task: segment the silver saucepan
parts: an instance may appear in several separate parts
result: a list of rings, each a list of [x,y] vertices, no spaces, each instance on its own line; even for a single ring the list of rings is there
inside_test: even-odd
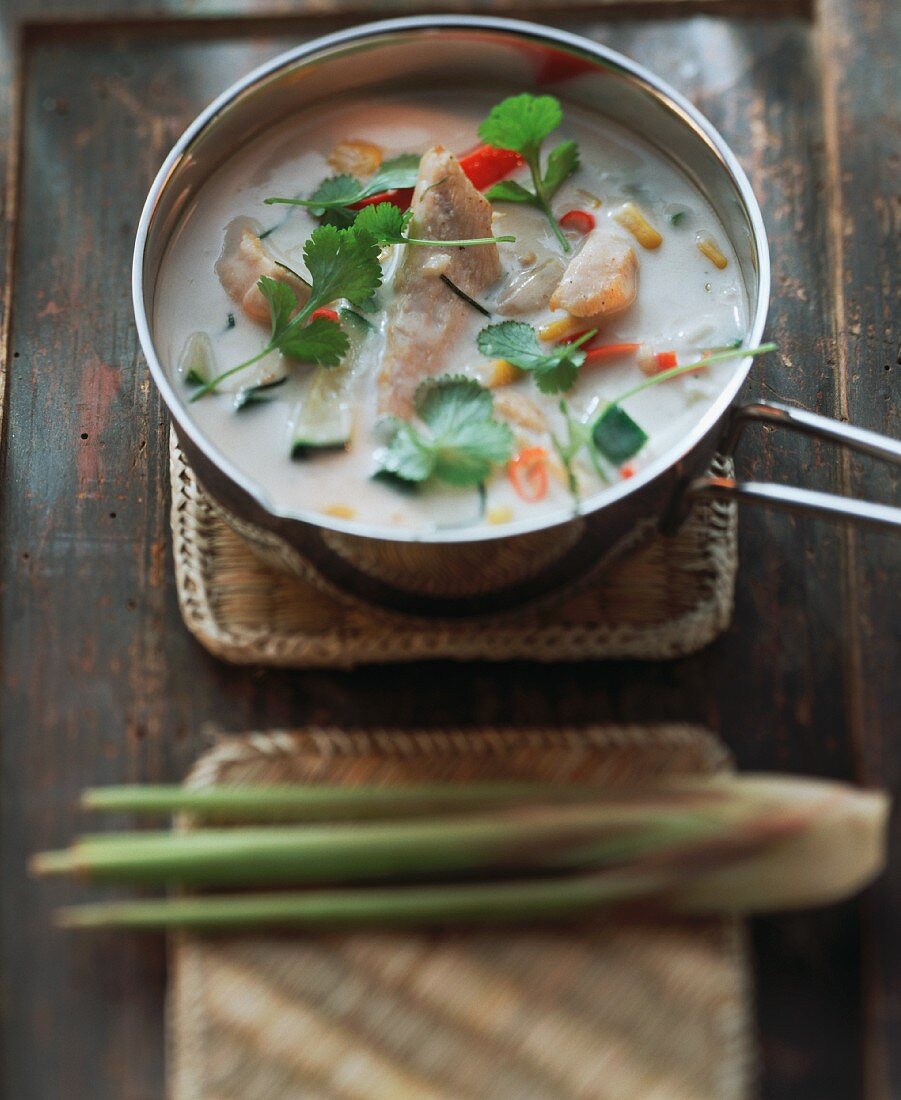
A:
[[[154,379],[173,418],[178,438],[199,480],[224,517],[267,560],[314,579],[339,595],[407,614],[455,616],[494,612],[536,599],[594,570],[657,529],[677,525],[700,495],[755,501],[901,529],[901,509],[801,489],[703,475],[717,450],[731,455],[743,427],[754,420],[816,436],[895,463],[901,463],[901,443],[804,411],[775,404],[734,405],[752,360],[738,362],[718,399],[681,444],[580,508],[511,524],[500,533],[490,528],[412,532],[370,526],[302,510],[281,513],[269,503],[266,489],[236,469],[190,419],[184,399],[160,363],[150,325],[160,262],[174,229],[203,184],[230,155],[274,123],[335,94],[454,84],[496,86],[504,93],[541,88],[588,107],[625,126],[661,150],[693,180],[716,210],[737,252],[750,301],[749,347],[761,343],[770,291],[770,270],[766,234],[757,201],[731,149],[703,116],[664,82],[627,58],[584,38],[526,22],[463,15],[404,18],[369,24],[318,39],[277,57],[234,84],[196,119],[173,148],[150,189],[137,234],[133,272],[133,293],[139,336]]]

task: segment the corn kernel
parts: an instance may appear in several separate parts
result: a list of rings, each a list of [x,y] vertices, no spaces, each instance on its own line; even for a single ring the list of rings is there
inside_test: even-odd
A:
[[[643,247],[649,250],[654,250],[660,246],[663,239],[661,235],[650,223],[635,203],[628,202],[615,215],[617,222],[630,232]]]
[[[488,523],[495,525],[503,524],[512,521],[514,517],[514,513],[513,509],[507,506],[500,506],[489,509],[486,516]]]
[[[335,518],[346,519],[353,519],[356,515],[356,510],[348,505],[342,504],[335,504],[329,506],[324,509],[324,514],[328,515]]]
[[[727,268],[728,260],[711,237],[704,234],[698,234],[697,241],[697,246],[701,253],[714,264],[720,270]]]
[[[521,370],[504,359],[496,359],[490,364],[486,383],[489,388],[497,388],[511,384],[519,380],[523,374]]]
[[[570,336],[587,326],[585,322],[568,315],[564,318],[551,322],[540,329],[538,334],[541,340],[548,342],[556,342]]]

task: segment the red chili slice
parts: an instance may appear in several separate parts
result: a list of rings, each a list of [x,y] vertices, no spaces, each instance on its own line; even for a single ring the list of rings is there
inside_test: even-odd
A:
[[[678,364],[677,356],[675,351],[658,352],[655,356],[655,360],[658,371],[662,371],[676,367]]]
[[[507,465],[508,478],[519,497],[527,502],[538,502],[546,496],[548,489],[548,468],[547,463],[548,453],[544,447],[535,446],[523,449]]]
[[[587,211],[579,209],[573,209],[564,214],[559,220],[561,227],[565,229],[569,229],[585,235],[589,233],[595,228],[596,222],[594,215]]]
[[[322,318],[338,324],[340,320],[338,312],[330,308],[324,307],[315,309],[310,316],[310,321]]]

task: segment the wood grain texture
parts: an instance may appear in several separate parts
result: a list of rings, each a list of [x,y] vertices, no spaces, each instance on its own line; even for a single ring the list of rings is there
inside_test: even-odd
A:
[[[0,527],[3,665],[0,823],[3,1094],[21,1100],[155,1100],[162,1095],[163,950],[154,940],[68,938],[49,928],[51,907],[75,893],[32,884],[24,873],[25,853],[61,843],[81,825],[74,797],[88,782],[177,779],[202,748],[207,721],[232,731],[309,722],[398,726],[672,720],[702,722],[722,732],[742,765],[899,783],[897,547],[875,536],[855,536],[820,523],[746,510],[741,519],[742,564],[735,625],[720,642],[698,657],[660,666],[626,663],[557,667],[445,665],[302,674],[222,667],[192,642],[179,621],[168,553],[165,418],[138,354],[127,282],[133,232],[144,193],[169,144],[198,108],[242,72],[305,36],[300,22],[268,27],[278,37],[177,33],[98,29],[90,34],[32,33],[24,62],[24,135]],[[827,0],[818,27],[797,18],[563,19],[664,73],[714,119],[749,170],[771,234],[775,279],[770,329],[782,352],[756,368],[748,396],[773,396],[891,430],[895,308],[881,280],[893,257],[888,208],[898,176],[887,153],[887,121],[898,67],[891,46],[893,0]],[[766,1100],[855,1100],[863,1094],[864,1051],[874,1098],[901,1092],[898,1032],[901,963],[894,931],[901,922],[901,877],[896,856],[892,874],[863,904],[757,922],[755,930]],[[738,462],[757,478],[810,478],[824,488],[859,487],[884,500],[894,491],[882,472],[842,461],[834,451],[773,434],[748,438]],[[0,11],[0,157],[9,158],[13,6]],[[29,15],[113,14],[127,5],[100,1],[28,4]],[[204,7],[174,2],[127,7],[131,15]],[[318,34],[338,24],[319,16],[309,28]]]
[[[870,0],[850,7],[830,0],[824,11],[829,30],[822,41],[825,104],[830,136],[830,192],[834,328],[830,359],[839,384],[838,416],[899,437],[898,400],[901,365],[901,280],[901,186],[901,76],[897,56],[901,37],[901,8],[890,0]],[[901,570],[896,546],[884,540],[848,530],[843,547],[844,664],[848,687],[844,712],[861,779],[901,793],[901,750],[898,743],[901,707]],[[873,1100],[888,1100],[901,1092],[901,875],[896,873],[877,884],[863,910],[863,958],[865,978],[865,1078],[867,1094]],[[882,464],[865,464],[843,457],[839,476],[845,492],[874,499],[898,500],[901,483],[897,470]],[[895,815],[891,840],[895,851],[901,850],[901,816]]]

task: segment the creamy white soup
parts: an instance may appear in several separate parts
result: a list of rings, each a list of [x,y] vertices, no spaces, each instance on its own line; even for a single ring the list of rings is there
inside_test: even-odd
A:
[[[201,190],[168,246],[157,285],[153,322],[156,346],[201,431],[281,512],[304,511],[375,526],[420,531],[472,525],[502,526],[589,501],[677,444],[707,410],[733,371],[748,325],[746,293],[732,245],[708,202],[671,162],[638,138],[576,106],[562,103],[562,122],[547,97],[501,102],[497,94],[452,91],[325,104],[285,123],[235,153]],[[336,248],[352,269],[339,274],[334,298],[308,309],[325,284]],[[376,227],[435,244],[390,243],[361,225]],[[272,197],[310,202],[337,195],[330,207],[264,202]],[[382,283],[373,291],[340,280],[372,281],[375,254]],[[304,256],[313,239],[322,259],[312,277]],[[416,184],[378,193],[379,178]],[[273,323],[283,342],[259,357],[272,342]]]

